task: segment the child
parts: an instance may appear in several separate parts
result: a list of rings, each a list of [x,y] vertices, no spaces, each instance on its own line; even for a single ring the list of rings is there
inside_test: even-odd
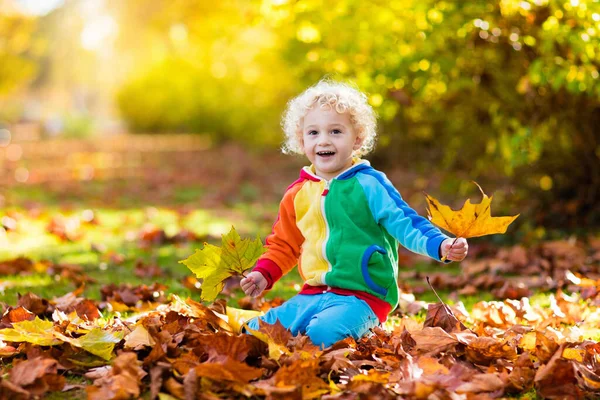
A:
[[[301,169],[300,178],[287,189],[280,204],[279,215],[266,242],[267,252],[260,258],[255,267],[240,283],[246,295],[257,296],[297,265],[304,284],[300,293],[259,318],[271,325],[278,320],[295,335],[299,333],[308,335],[315,345],[326,347],[349,336],[358,339],[385,320],[388,314],[398,304],[397,267],[397,251],[398,241],[411,251],[428,256],[439,261],[444,254],[448,260],[462,261],[469,250],[466,240],[449,238],[407,205],[385,175],[371,167],[368,161],[358,158],[373,149],[376,133],[376,117],[364,94],[346,84],[322,80],[289,102],[282,123],[287,138],[283,151],[304,154],[313,165]],[[248,322],[250,329],[259,329],[256,317]]]

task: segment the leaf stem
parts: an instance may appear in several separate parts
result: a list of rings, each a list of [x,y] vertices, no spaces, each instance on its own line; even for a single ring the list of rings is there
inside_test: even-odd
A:
[[[449,253],[449,252],[448,250],[448,254],[444,255],[441,259],[442,262],[445,262]],[[455,237],[453,242],[452,243],[450,247],[451,247],[455,244],[457,239],[459,238],[457,237]],[[434,291],[435,293],[435,290]]]
[[[431,284],[428,276],[426,276],[426,280],[430,288],[431,288],[435,295],[441,303],[445,305],[444,301],[442,300],[436,291]]]

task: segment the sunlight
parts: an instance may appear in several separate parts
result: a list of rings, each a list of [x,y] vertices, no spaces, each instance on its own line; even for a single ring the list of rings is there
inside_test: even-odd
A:
[[[57,8],[63,5],[64,0],[17,0],[16,4],[20,11],[28,14],[41,16],[47,14]]]
[[[118,25],[114,18],[108,15],[102,15],[95,18],[86,24],[81,34],[81,44],[84,49],[92,51],[98,50],[105,42],[109,37],[117,33],[118,29]]]

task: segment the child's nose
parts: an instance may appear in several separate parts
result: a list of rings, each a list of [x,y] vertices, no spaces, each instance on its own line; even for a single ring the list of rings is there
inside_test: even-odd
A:
[[[319,135],[318,139],[318,143],[321,144],[325,144],[330,143],[330,140],[329,135],[325,134],[321,134],[323,135]]]

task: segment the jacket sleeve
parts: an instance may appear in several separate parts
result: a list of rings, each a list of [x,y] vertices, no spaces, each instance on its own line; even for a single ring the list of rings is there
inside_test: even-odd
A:
[[[302,184],[294,184],[286,192],[280,204],[278,217],[273,227],[271,234],[267,236],[265,245],[267,252],[261,256],[253,270],[261,273],[268,280],[268,285],[266,289],[271,289],[275,282],[297,265],[300,254],[300,251],[304,238],[296,224],[296,217],[294,205],[294,199],[297,192],[302,186]]]
[[[372,170],[357,176],[364,190],[373,218],[380,224],[406,248],[416,253],[430,257],[438,261],[442,260],[440,249],[442,242],[449,237],[444,234],[427,219],[417,214],[404,200],[385,175],[378,171]]]

